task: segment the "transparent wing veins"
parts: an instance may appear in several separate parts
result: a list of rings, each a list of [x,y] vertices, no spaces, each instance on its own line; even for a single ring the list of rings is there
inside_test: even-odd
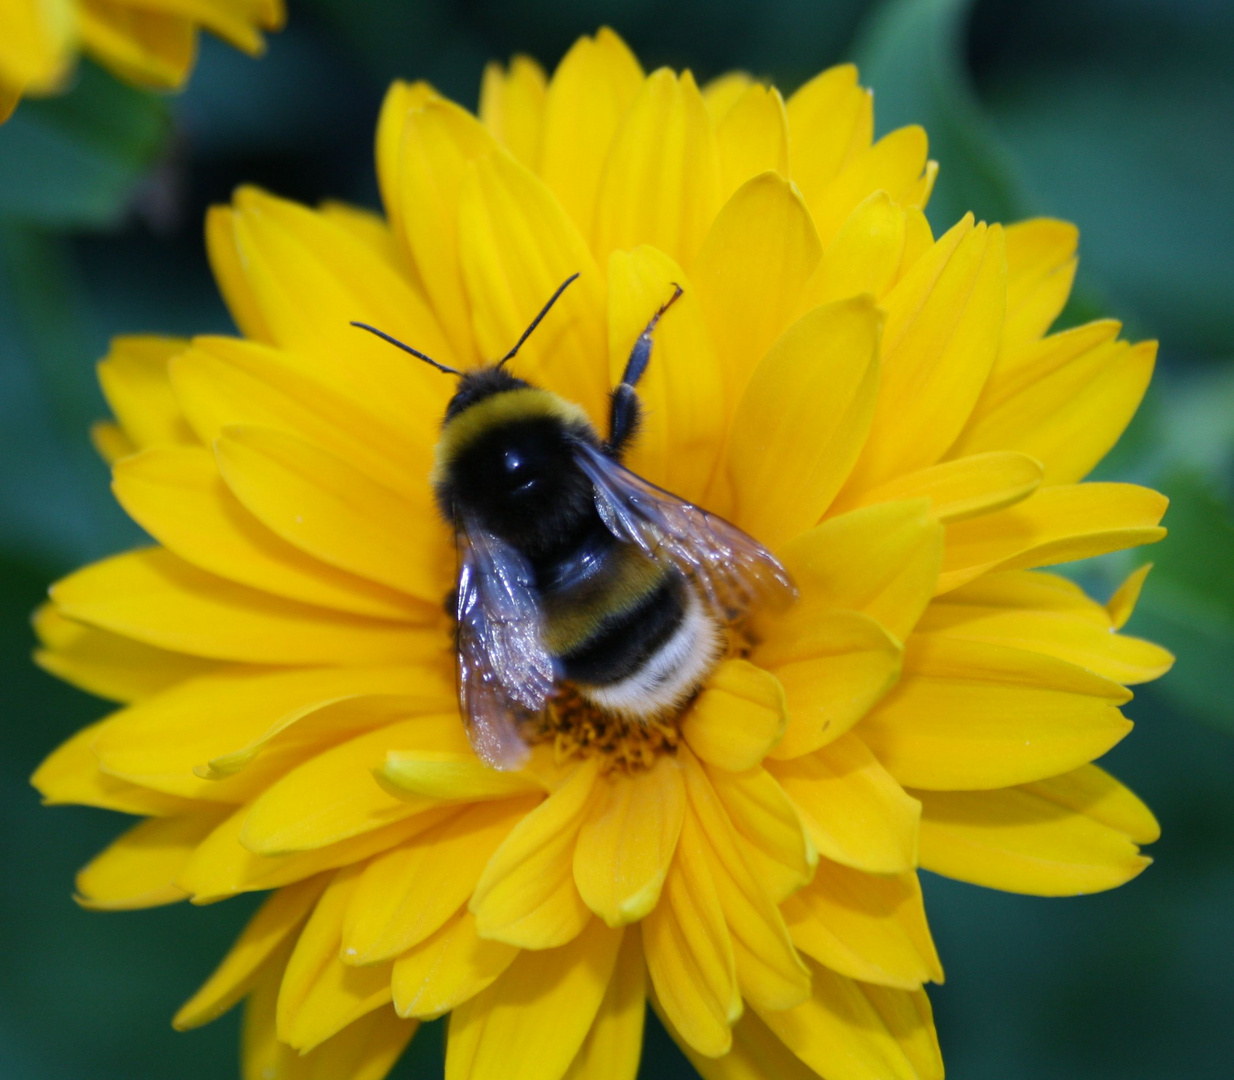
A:
[[[526,759],[527,749],[518,731],[519,722],[540,715],[554,686],[554,665],[543,644],[542,617],[532,586],[532,572],[524,556],[473,521],[458,521],[459,569],[457,608],[457,633],[460,705],[474,750],[484,761],[500,769],[516,768]]]
[[[694,580],[713,615],[725,624],[739,621],[755,606],[785,607],[796,597],[796,589],[786,570],[768,550],[733,524],[646,481],[590,446],[580,447],[577,461],[595,488],[597,510],[608,529],[620,540],[637,545],[648,557],[673,566]]]

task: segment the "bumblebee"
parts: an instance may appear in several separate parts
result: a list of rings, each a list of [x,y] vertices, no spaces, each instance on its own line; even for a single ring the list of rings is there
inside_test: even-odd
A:
[[[438,506],[457,538],[459,567],[455,613],[461,711],[477,754],[494,768],[517,768],[526,757],[525,723],[542,714],[559,685],[567,681],[599,710],[643,721],[676,710],[696,691],[726,649],[728,627],[739,622],[757,602],[785,603],[796,593],[782,565],[764,548],[735,526],[637,476],[620,462],[637,433],[641,416],[636,387],[650,360],[655,327],[683,291],[679,288],[653,315],[633,346],[621,380],[610,396],[607,438],[601,438],[581,408],[504,370],[577,274],[563,282],[507,355],[493,365],[459,373],[367,324],[353,323],[460,380],[443,418],[431,480]]]

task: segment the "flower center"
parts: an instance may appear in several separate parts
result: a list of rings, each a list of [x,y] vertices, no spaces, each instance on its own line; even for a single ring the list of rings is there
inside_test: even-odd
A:
[[[558,763],[575,758],[601,757],[603,772],[619,769],[627,773],[650,768],[662,753],[675,751],[681,737],[678,725],[679,714],[649,720],[628,718],[604,711],[586,699],[573,687],[566,683],[553,697],[544,713],[521,732],[530,744],[551,743]]]

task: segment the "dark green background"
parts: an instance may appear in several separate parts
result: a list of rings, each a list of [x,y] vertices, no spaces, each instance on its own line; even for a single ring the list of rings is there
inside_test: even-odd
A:
[[[1146,406],[1101,475],[1153,483],[1172,495],[1171,538],[1150,554],[1158,563],[1131,628],[1180,652],[1177,669],[1128,707],[1139,726],[1108,763],[1155,807],[1165,830],[1150,871],[1120,891],[1093,897],[1053,901],[988,892],[926,876],[927,903],[949,981],[932,992],[950,1078],[1224,1078],[1234,1074],[1234,741],[1234,708],[1224,682],[1234,666],[1234,8],[1227,0],[979,0],[907,0],[898,3],[609,0],[290,0],[290,26],[259,64],[208,41],[189,90],[175,99],[141,96],[87,65],[68,99],[24,103],[0,133],[0,660],[4,707],[0,761],[0,1076],[5,1080],[218,1080],[235,1075],[236,1018],[191,1035],[172,1034],[167,1020],[223,950],[250,908],[243,902],[112,915],[81,912],[70,900],[72,873],[123,826],[117,815],[76,809],[40,810],[26,778],[45,752],[105,708],[31,667],[28,615],[53,577],[138,538],[111,501],[85,430],[104,410],[91,370],[111,333],[228,331],[201,249],[202,211],[244,180],[311,202],[329,196],[375,203],[370,141],[381,91],[392,76],[423,77],[472,106],[484,60],[526,50],[551,67],[575,37],[607,21],[626,37],[647,65],[691,66],[702,79],[735,66],[773,77],[786,90],[837,59],[857,58],[876,97],[880,131],[911,120],[927,123],[942,170],[930,217],[941,227],[968,208],[1002,221],[1044,211],[1073,219],[1082,227],[1082,270],[1070,322],[1103,310],[1125,319],[1132,334],[1161,337],[1161,364]],[[424,1031],[396,1076],[440,1075],[440,1028]],[[650,1031],[644,1076],[690,1074],[661,1031]],[[1131,562],[1113,556],[1078,572],[1103,597]]]

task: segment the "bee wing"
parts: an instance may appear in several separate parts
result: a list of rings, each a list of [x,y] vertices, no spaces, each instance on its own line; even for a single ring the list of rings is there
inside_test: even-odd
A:
[[[541,613],[533,591],[530,565],[522,554],[471,520],[457,522],[460,567],[457,603],[457,638],[460,704],[473,748],[484,761],[499,769],[518,768],[526,758],[527,748],[518,731],[518,721],[533,718],[543,711],[554,684],[554,665],[543,644]]]
[[[776,608],[786,606],[796,597],[796,588],[783,566],[768,550],[736,526],[648,482],[593,447],[580,446],[577,461],[594,486],[597,509],[608,529],[620,540],[638,545],[650,558],[670,564],[695,580],[714,617],[725,623],[737,622],[753,607],[764,604]]]

